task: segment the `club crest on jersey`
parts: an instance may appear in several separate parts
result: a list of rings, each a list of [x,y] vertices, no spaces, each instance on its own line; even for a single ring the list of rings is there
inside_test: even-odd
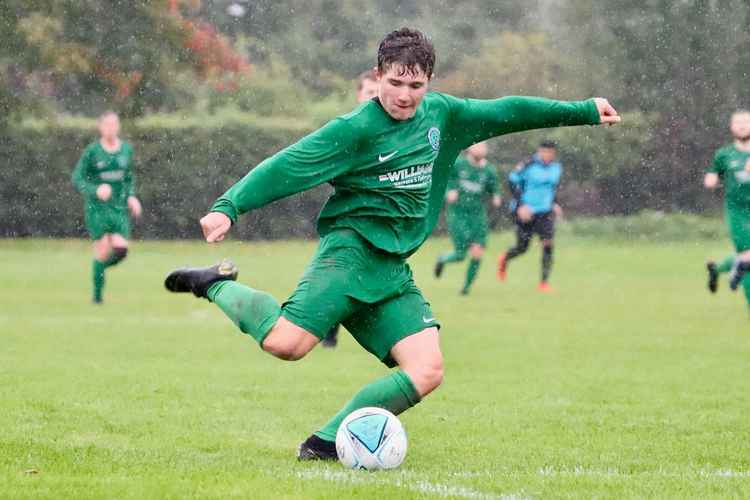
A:
[[[119,155],[117,159],[117,160],[119,167],[124,168],[127,166],[127,159],[125,155]]]
[[[104,168],[106,166],[106,162],[104,161],[99,161],[96,163],[96,167],[100,169]]]
[[[429,143],[434,151],[438,151],[440,147],[441,135],[440,131],[437,127],[433,127],[429,129],[427,136]]]

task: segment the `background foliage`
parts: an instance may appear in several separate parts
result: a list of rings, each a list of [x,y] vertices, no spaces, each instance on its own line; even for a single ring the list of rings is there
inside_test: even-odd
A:
[[[385,32],[407,24],[430,33],[439,53],[434,87],[448,93],[483,98],[522,93],[574,100],[598,94],[608,97],[627,118],[623,126],[606,130],[583,128],[510,136],[492,142],[492,159],[506,169],[530,153],[538,140],[547,135],[559,139],[567,173],[562,198],[571,214],[631,214],[641,210],[718,212],[718,198],[702,191],[700,177],[714,150],[729,140],[725,125],[731,110],[750,105],[747,85],[750,7],[744,0],[618,1],[571,0],[493,1],[339,0],[237,1],[1,0],[0,11],[0,147],[2,154],[3,196],[1,233],[70,234],[65,222],[79,215],[67,177],[83,145],[94,136],[86,118],[113,107],[128,117],[126,130],[140,158],[138,171],[151,222],[144,221],[144,235],[165,237],[186,234],[186,220],[205,210],[213,196],[266,155],[354,105],[353,78],[373,64],[377,43]],[[286,234],[307,234],[325,188],[310,196],[288,202],[301,212],[273,212],[287,222],[277,229]],[[64,200],[59,228],[41,227],[37,220],[53,212],[41,200]],[[192,201],[193,209],[174,200],[178,195]]]

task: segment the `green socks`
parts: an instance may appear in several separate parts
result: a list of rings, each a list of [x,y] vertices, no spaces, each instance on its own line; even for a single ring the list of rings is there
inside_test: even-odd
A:
[[[101,302],[102,298],[103,290],[105,282],[105,270],[107,266],[105,263],[94,259],[92,265],[93,287],[93,301],[97,303]]]
[[[259,291],[233,281],[221,281],[212,285],[207,292],[208,299],[216,304],[242,332],[250,335],[261,345],[281,314],[281,307],[274,297],[267,293]]]
[[[467,271],[466,278],[463,290],[464,293],[468,292],[478,273],[481,261],[477,259],[470,259],[469,265]]]
[[[126,248],[113,248],[106,260],[102,261],[94,259],[92,266],[93,284],[94,288],[93,295],[94,302],[98,303],[102,302],[103,290],[105,282],[105,272],[106,268],[117,264],[127,257],[128,249]]]
[[[716,268],[719,273],[726,273],[730,272],[737,256],[733,254],[727,257],[717,264],[717,268]]]
[[[444,264],[458,262],[462,261],[465,257],[465,253],[452,252],[450,253],[441,255],[438,259],[439,262]]]
[[[335,441],[337,430],[343,420],[352,412],[361,408],[374,406],[383,408],[397,415],[418,403],[421,399],[408,375],[399,370],[364,387],[330,420],[315,434],[320,438],[327,441]]]

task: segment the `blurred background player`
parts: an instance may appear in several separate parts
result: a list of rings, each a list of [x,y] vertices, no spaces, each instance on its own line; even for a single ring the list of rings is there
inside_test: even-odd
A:
[[[357,79],[357,102],[362,103],[378,96],[378,89],[380,85],[375,74],[375,70],[370,69],[359,75]],[[339,329],[340,325],[335,325],[331,330],[327,337],[319,344],[324,347],[335,348],[339,341]]]
[[[471,256],[461,294],[466,295],[476,277],[486,245],[488,230],[488,222],[484,204],[485,196],[491,196],[493,207],[500,207],[501,203],[495,167],[489,164],[486,158],[488,151],[487,142],[480,142],[468,148],[465,155],[460,156],[452,168],[446,196],[448,231],[454,246],[454,251],[440,256],[435,266],[434,273],[438,279],[442,274],[445,264],[464,261],[468,250]]]
[[[141,204],[135,195],[135,184],[132,170],[133,162],[133,149],[128,143],[119,139],[120,125],[118,115],[110,111],[101,115],[98,120],[99,140],[88,145],[79,160],[72,175],[73,185],[84,195],[85,217],[86,227],[93,241],[94,258],[92,266],[93,284],[93,303],[98,304],[102,303],[102,296],[105,280],[105,268],[118,264],[127,256],[130,231],[129,211],[134,218],[140,217],[142,210]]]
[[[517,240],[516,245],[500,256],[498,264],[498,278],[502,281],[506,280],[508,261],[526,252],[533,235],[538,234],[542,245],[541,279],[538,289],[543,292],[553,291],[548,283],[553,260],[553,251],[555,219],[562,216],[562,209],[556,202],[557,191],[562,173],[562,166],[556,159],[556,143],[547,140],[542,142],[534,155],[527,161],[518,165],[509,176],[509,185],[513,198],[511,204],[517,229]]]
[[[709,275],[709,289],[714,293],[718,285],[718,274],[730,271],[730,288],[735,291],[742,283],[748,303],[750,307],[750,235],[750,111],[740,110],[732,114],[730,128],[734,140],[732,144],[723,147],[716,152],[712,164],[704,178],[704,186],[713,190],[723,183],[725,191],[725,213],[730,235],[738,255],[728,257],[718,264],[710,261],[707,266]]]
[[[357,81],[357,102],[360,103],[371,100],[378,95],[379,87],[374,70],[371,69],[360,74]],[[322,340],[321,345],[326,348],[332,348],[336,347],[340,325],[335,325],[331,330],[326,338]]]

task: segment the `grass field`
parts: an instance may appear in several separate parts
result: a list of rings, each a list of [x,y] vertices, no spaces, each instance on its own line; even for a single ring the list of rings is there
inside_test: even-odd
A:
[[[177,265],[211,262],[226,254],[241,266],[240,280],[284,298],[292,289],[314,247],[307,242],[209,245],[198,243],[135,243],[128,261],[110,273],[104,308],[89,304],[89,248],[85,241],[0,241],[0,497],[7,498],[436,498],[517,498],[750,497],[750,322],[742,297],[723,289],[713,298],[705,290],[702,263],[708,254],[722,255],[728,243],[632,244],[565,238],[560,241],[553,281],[558,293],[544,297],[535,291],[539,257],[537,247],[512,265],[508,284],[494,281],[494,257],[511,236],[496,234],[472,297],[457,295],[465,265],[449,267],[440,282],[431,277],[432,262],[447,240],[434,239],[412,260],[417,279],[443,323],[442,342],[446,359],[446,384],[402,418],[410,438],[410,452],[400,470],[377,473],[347,471],[337,464],[296,463],[295,446],[335,411],[354,391],[386,370],[345,335],[337,351],[317,349],[301,362],[285,364],[262,353],[251,339],[241,334],[211,304],[184,296],[171,296],[162,289],[163,275]]]

